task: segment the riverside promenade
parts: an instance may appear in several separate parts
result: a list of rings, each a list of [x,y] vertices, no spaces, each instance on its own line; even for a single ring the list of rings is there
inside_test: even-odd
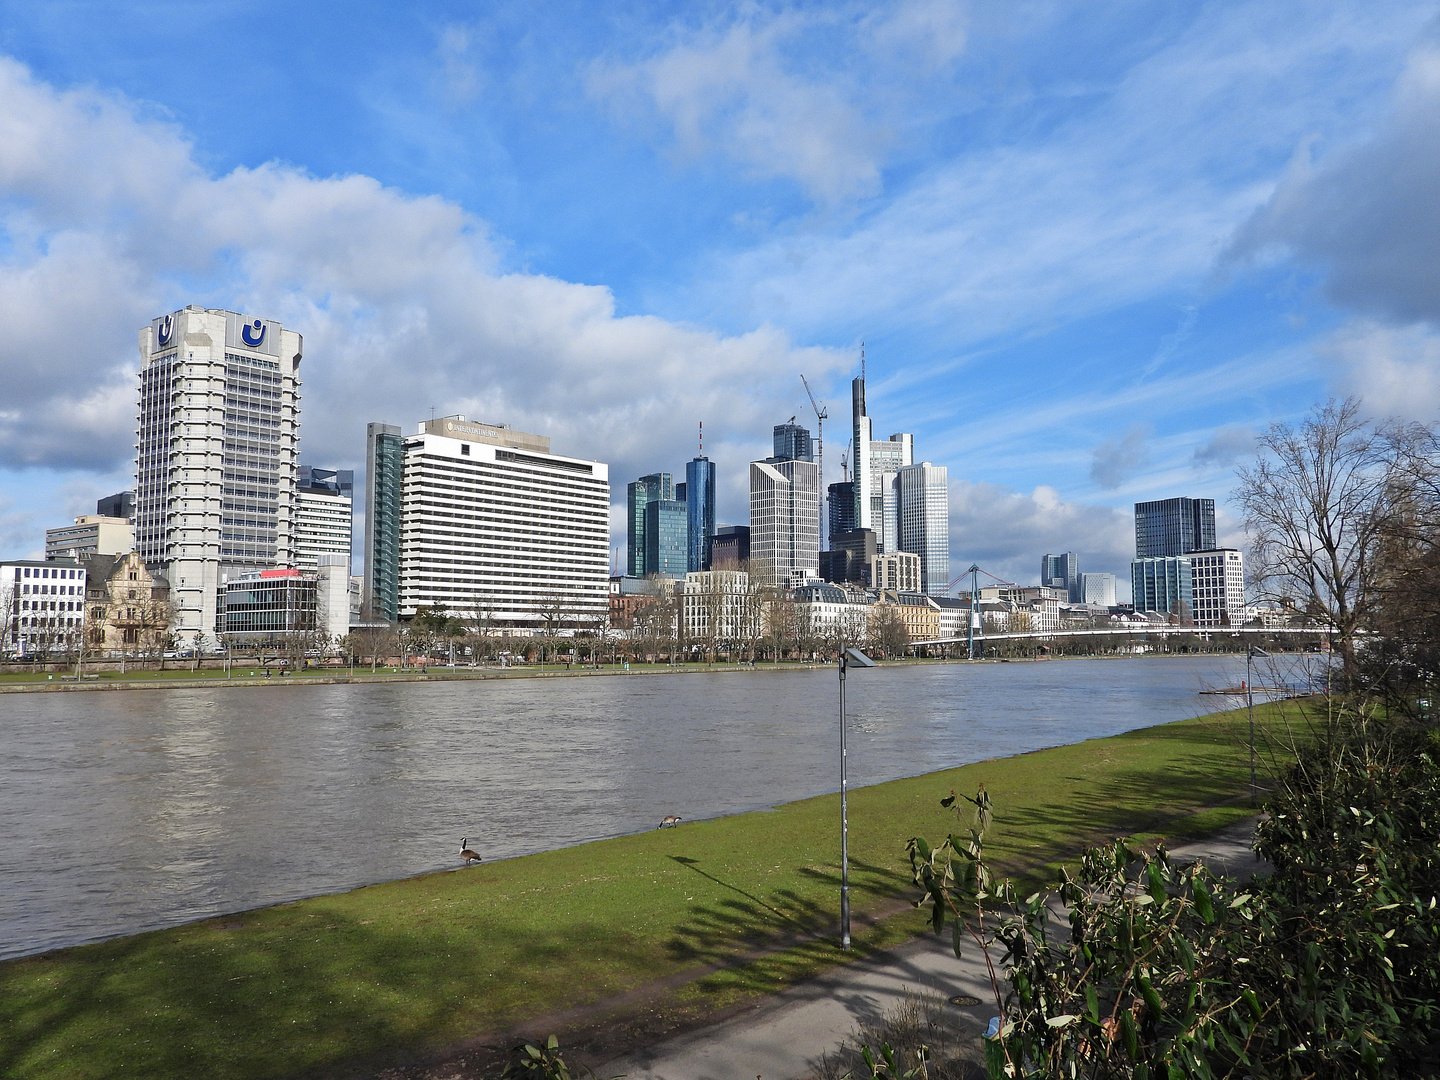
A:
[[[983,959],[972,948],[957,962],[947,937],[928,934],[887,951],[830,971],[756,1003],[713,1027],[702,1028],[594,1066],[597,1076],[624,1076],[629,1080],[732,1080],[754,1076],[767,1080],[799,1080],[813,1073],[823,1054],[831,1054],[863,1024],[879,1020],[916,991],[931,991],[946,999],[960,995],[980,1000],[978,1005],[953,1007],[978,1042],[997,1006]],[[1176,862],[1203,861],[1217,872],[1243,881],[1267,868],[1252,852],[1255,818],[1231,826],[1205,840],[1176,846],[1170,853]]]

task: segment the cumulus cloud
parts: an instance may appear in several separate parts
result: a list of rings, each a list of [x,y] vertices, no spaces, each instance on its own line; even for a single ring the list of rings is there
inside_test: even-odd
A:
[[[1302,145],[1289,172],[1270,199],[1237,234],[1230,251],[1234,257],[1253,257],[1278,248],[1326,271],[1326,289],[1333,299],[1348,307],[1403,324],[1421,320],[1440,322],[1440,227],[1440,44],[1433,34],[1413,52],[1396,88],[1390,110],[1370,139],[1315,160],[1313,144]]]
[[[992,484],[955,481],[950,484],[952,572],[957,573],[973,561],[992,574],[1024,585],[1037,582],[1041,555],[1075,550],[1080,557],[1081,572],[1114,572],[1122,592],[1128,592],[1128,565],[1134,551],[1133,515],[1123,510],[1062,500],[1053,487],[1041,486],[1026,494]]]
[[[191,302],[261,314],[304,333],[302,457],[320,464],[357,465],[368,419],[412,425],[434,407],[551,434],[556,449],[612,462],[617,478],[676,465],[693,454],[695,421],[705,419],[714,458],[746,459],[767,443],[769,426],[793,409],[801,370],[822,377],[847,362],[838,352],[795,347],[783,332],[767,325],[734,337],[646,316],[618,317],[608,289],[506,270],[482,223],[445,198],[407,195],[366,176],[317,177],[278,162],[212,176],[197,163],[183,131],[147,116],[141,105],[91,90],[58,90],[9,59],[0,59],[0,321],[7,328],[0,374],[7,395],[0,418],[0,466],[117,468],[131,453],[138,329],[157,313]]]
[[[1128,429],[1123,436],[1107,440],[1096,447],[1093,453],[1090,474],[1092,480],[1105,489],[1113,490],[1120,487],[1125,481],[1143,470],[1150,460],[1149,441],[1153,429],[1147,424],[1137,424]]]
[[[1255,446],[1256,433],[1252,428],[1241,426],[1226,426],[1217,430],[1208,442],[1195,448],[1194,461],[1197,466],[1212,467],[1226,467],[1253,453]]]

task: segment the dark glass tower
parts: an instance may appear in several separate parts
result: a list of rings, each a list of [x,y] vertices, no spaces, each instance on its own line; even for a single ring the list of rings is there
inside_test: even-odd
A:
[[[813,439],[808,429],[792,421],[773,427],[773,459],[779,461],[793,460],[814,461]]]
[[[658,472],[643,476],[627,485],[627,559],[629,576],[644,577],[655,571],[655,567],[647,564],[647,529],[646,506],[651,502],[674,499],[674,488],[672,476],[669,472]]]
[[[715,501],[716,479],[714,463],[701,454],[686,464],[685,496],[688,534],[687,571],[710,570],[710,544],[715,532]]]
[[[1135,503],[1136,559],[1185,555],[1194,551],[1215,550],[1216,543],[1214,499],[1179,498]]]
[[[399,618],[400,534],[404,456],[404,440],[400,427],[372,422],[367,428],[364,602],[370,618],[393,623]]]

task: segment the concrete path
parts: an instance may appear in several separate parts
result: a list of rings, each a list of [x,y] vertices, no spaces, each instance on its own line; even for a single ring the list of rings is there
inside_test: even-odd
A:
[[[980,1000],[980,1006],[956,1007],[980,1032],[998,1010],[983,960],[973,948],[957,963],[946,937],[928,935],[896,949],[838,969],[772,997],[718,1025],[690,1033],[604,1064],[595,1070],[600,1078],[623,1074],[631,1080],[797,1080],[809,1073],[824,1053],[831,1053],[864,1022],[875,1020],[898,1005],[908,991],[933,990],[946,998],[963,994]],[[1205,841],[1172,848],[1172,858],[1183,863],[1202,858],[1217,872],[1241,879],[1252,877],[1259,867],[1250,847],[1255,822],[1247,820]]]

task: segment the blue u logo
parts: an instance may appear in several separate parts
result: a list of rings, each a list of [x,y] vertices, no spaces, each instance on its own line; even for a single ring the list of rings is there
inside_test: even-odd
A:
[[[170,342],[173,332],[173,315],[167,315],[159,320],[158,335],[158,345],[161,347],[167,346]]]
[[[247,324],[242,327],[242,340],[248,347],[259,347],[263,342],[266,330],[262,320],[257,318],[253,323]]]

